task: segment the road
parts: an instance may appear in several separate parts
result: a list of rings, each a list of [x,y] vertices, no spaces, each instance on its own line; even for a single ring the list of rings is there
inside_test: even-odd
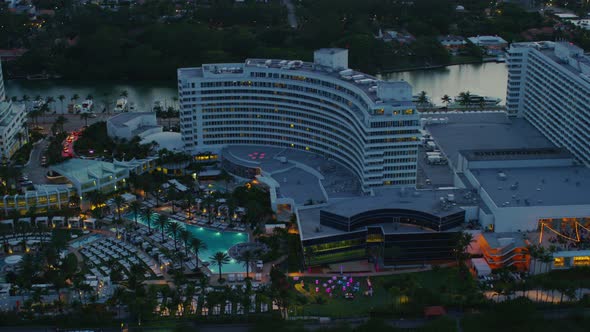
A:
[[[283,5],[285,5],[288,11],[288,22],[291,27],[291,28],[296,29],[298,26],[297,20],[295,12],[295,8],[292,2],[292,0],[282,0]]]
[[[47,169],[41,166],[41,157],[43,153],[48,146],[49,142],[48,139],[43,139],[43,141],[38,144],[34,146],[31,156],[30,162],[23,170],[23,174],[27,175],[30,181],[31,181],[35,184],[39,184],[46,183],[46,176]]]

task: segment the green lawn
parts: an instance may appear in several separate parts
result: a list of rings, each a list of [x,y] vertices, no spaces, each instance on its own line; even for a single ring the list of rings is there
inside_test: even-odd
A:
[[[463,280],[454,267],[423,272],[402,274],[380,277],[374,277],[370,278],[373,288],[373,296],[365,296],[364,292],[368,290],[366,278],[354,278],[353,283],[360,282],[360,290],[354,293],[355,299],[345,299],[341,286],[336,286],[330,297],[321,284],[327,283],[328,277],[320,278],[304,278],[304,292],[296,292],[307,299],[307,304],[300,306],[297,310],[298,315],[312,315],[336,317],[347,317],[364,316],[373,311],[383,312],[393,310],[394,304],[389,290],[394,286],[403,288],[405,284],[412,283],[416,298],[409,297],[409,301],[414,302],[413,312],[420,311],[423,306],[449,303],[456,300],[456,294],[464,294],[468,292],[477,290],[477,285],[471,279]],[[319,279],[319,293],[315,291],[315,279]],[[290,279],[293,283],[297,282]]]

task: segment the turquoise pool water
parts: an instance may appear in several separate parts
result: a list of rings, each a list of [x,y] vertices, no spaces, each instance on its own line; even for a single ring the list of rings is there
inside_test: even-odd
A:
[[[227,253],[228,249],[239,243],[248,242],[248,233],[230,232],[221,232],[205,228],[199,226],[181,223],[191,234],[194,237],[201,239],[207,245],[207,249],[199,251],[199,258],[204,262],[211,262],[210,257],[214,254],[219,251]],[[228,273],[245,272],[245,267],[240,263],[231,258],[230,263],[223,266],[222,269],[222,273]],[[211,264],[210,268],[213,273],[218,273],[218,267]],[[131,220],[134,220],[134,213],[130,213],[124,216]],[[145,218],[142,216],[138,217],[138,222],[139,222],[145,225]],[[153,212],[151,220],[155,220],[158,216],[158,214]],[[173,222],[178,222],[177,220],[169,219]],[[159,232],[159,229],[153,230]]]
[[[100,235],[91,235],[87,237],[82,239],[76,239],[70,242],[70,246],[77,249],[89,243],[93,242],[101,237]]]

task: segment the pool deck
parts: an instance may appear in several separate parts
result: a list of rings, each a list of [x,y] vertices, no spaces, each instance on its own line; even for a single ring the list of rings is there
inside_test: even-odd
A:
[[[352,197],[358,196],[361,192],[359,179],[344,166],[333,160],[325,158],[318,154],[293,149],[254,145],[237,145],[224,148],[222,153],[224,158],[236,164],[248,167],[259,167],[265,175],[272,177],[280,186],[278,196],[292,198],[297,205],[303,205],[309,200],[325,202],[333,198]]]

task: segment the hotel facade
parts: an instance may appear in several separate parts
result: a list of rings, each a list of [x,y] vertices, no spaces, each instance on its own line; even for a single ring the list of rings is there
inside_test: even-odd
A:
[[[513,43],[508,51],[508,59],[507,112],[511,115],[525,118],[547,137],[550,141],[559,147],[564,147],[572,153],[578,161],[590,167],[590,134],[587,130],[590,126],[590,63],[590,57],[584,54],[582,49],[567,42],[528,42],[526,43]]]
[[[26,127],[26,113],[24,105],[15,104],[5,99],[5,92],[2,74],[1,63],[0,65],[0,159],[6,161],[23,145],[27,142],[28,135]]]
[[[314,62],[267,59],[249,59],[242,63],[205,64],[197,68],[182,68],[178,70],[178,86],[181,109],[181,131],[185,151],[194,155],[205,152],[220,153],[224,147],[232,145],[261,145],[290,148],[316,153],[338,162],[350,170],[359,178],[363,191],[368,191],[375,187],[397,187],[414,186],[416,181],[417,152],[419,141],[419,116],[412,102],[412,87],[406,82],[386,82],[348,68],[348,51],[344,49],[320,49],[314,53]]]

